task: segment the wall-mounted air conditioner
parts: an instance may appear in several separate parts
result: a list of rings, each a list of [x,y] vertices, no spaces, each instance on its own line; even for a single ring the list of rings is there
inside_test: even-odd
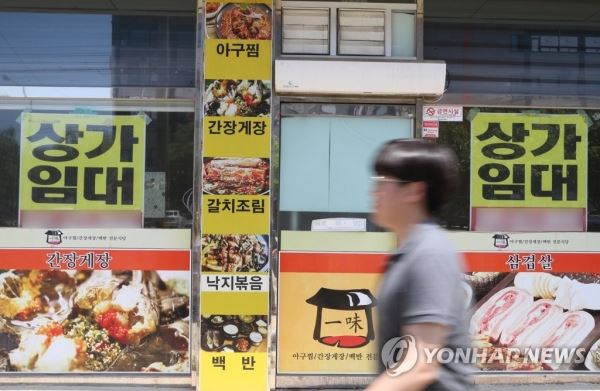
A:
[[[278,59],[275,63],[275,92],[281,96],[334,96],[413,97],[435,97],[440,96],[444,93],[446,73],[446,62],[434,61],[379,61],[316,60]]]

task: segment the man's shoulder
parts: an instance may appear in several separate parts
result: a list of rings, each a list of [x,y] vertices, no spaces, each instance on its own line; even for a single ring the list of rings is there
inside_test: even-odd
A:
[[[405,254],[408,262],[412,264],[419,270],[424,270],[436,271],[440,273],[454,273],[462,271],[464,267],[464,261],[461,255],[457,251],[444,229],[436,225],[432,224],[427,225],[423,224],[419,229],[418,236],[410,251]]]
[[[439,253],[444,254],[449,253],[456,254],[456,249],[454,245],[450,240],[445,230],[436,224],[419,224],[416,229],[415,235],[413,237],[414,243],[413,248],[416,252],[423,253]]]

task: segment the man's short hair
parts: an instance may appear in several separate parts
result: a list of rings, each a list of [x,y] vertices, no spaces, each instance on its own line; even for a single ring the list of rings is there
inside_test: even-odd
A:
[[[426,206],[429,214],[437,214],[446,204],[455,188],[458,172],[457,161],[453,152],[444,146],[420,139],[397,139],[389,141],[381,147],[376,156],[374,163],[374,169],[377,175],[386,176],[404,181],[426,183]]]

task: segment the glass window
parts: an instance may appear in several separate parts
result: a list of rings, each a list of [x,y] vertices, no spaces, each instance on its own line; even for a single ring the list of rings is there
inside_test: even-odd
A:
[[[394,57],[416,57],[416,44],[415,33],[416,29],[415,22],[415,15],[410,13],[398,12],[394,11],[392,14],[392,42],[391,55]]]
[[[329,54],[329,9],[311,8],[302,9],[298,8],[283,8],[282,13],[282,24],[283,46],[282,53],[287,54]]]
[[[545,52],[558,52],[559,46],[559,37],[555,35],[544,35],[540,36],[540,51]]]
[[[194,87],[195,34],[195,18],[193,12],[188,16],[113,15],[106,13],[0,12],[0,59],[0,85],[33,86],[81,86],[85,87],[128,86],[151,86]]]
[[[329,119],[315,118],[282,118],[281,139],[280,211],[329,211],[329,149],[330,123]],[[310,149],[310,156],[306,155]]]
[[[377,116],[377,112],[387,112],[385,106],[340,105],[314,105],[308,104],[302,107],[306,113],[315,111],[316,106],[320,106],[321,115],[282,118],[281,128],[280,185],[280,223],[282,229],[310,230],[312,219],[338,217],[366,217],[370,211],[371,203],[369,192],[372,160],[377,149],[385,142],[391,139],[412,137],[412,117]],[[293,104],[281,110],[285,113],[298,112],[302,104]],[[348,106],[353,106],[351,112],[355,115],[341,117],[330,114],[347,112]]]
[[[146,212],[144,222],[145,227],[183,228],[191,226],[192,214],[191,195],[193,184],[193,111],[188,112],[174,112],[144,111],[150,121],[146,126],[145,172],[146,170],[145,203]],[[0,211],[0,226],[9,227],[18,227],[19,195],[19,165],[21,128],[17,121],[22,110],[0,110],[0,182],[4,184],[0,189],[4,207]],[[96,114],[117,115],[135,115],[139,111],[97,111]],[[35,112],[60,113],[70,113],[73,111],[57,110],[35,110]],[[168,216],[176,211],[177,219]]]
[[[600,110],[536,109],[472,108],[464,108],[464,122],[440,122],[440,134],[438,142],[449,146],[457,154],[460,183],[458,189],[449,206],[445,211],[442,219],[448,228],[460,230],[471,230],[475,222],[471,220],[470,209],[471,191],[470,187],[471,163],[471,150],[470,146],[471,124],[470,120],[475,113],[532,113],[562,115],[585,114],[589,120],[587,153],[587,231],[600,231]],[[555,208],[553,215],[546,214],[545,221],[552,224],[567,225],[575,225],[575,219],[581,222],[581,209],[574,214],[566,208]],[[545,211],[543,207],[534,218],[533,223],[537,225],[536,230],[543,231],[541,217]],[[502,222],[489,229],[491,230],[508,230]],[[498,215],[488,217],[502,219],[510,223],[515,223],[505,219],[506,212],[504,216]],[[526,217],[525,210],[521,209],[518,214]]]
[[[371,199],[369,193],[371,182],[369,178],[373,175],[371,165],[376,151],[387,141],[398,138],[410,138],[412,133],[412,119],[400,118],[391,119],[383,118],[332,118],[330,130],[329,211],[338,212],[350,212],[369,213],[371,209]]]
[[[340,9],[338,12],[338,54],[343,55],[360,55],[381,56],[385,55],[385,32],[384,27],[385,19],[385,15],[384,11],[369,10],[348,10]]]
[[[577,52],[578,50],[578,44],[579,38],[576,36],[561,36],[560,39],[560,51],[563,52]]]
[[[447,63],[448,79],[448,93],[467,93],[582,96],[598,96],[600,56],[595,52],[600,49],[593,37],[600,36],[600,31],[598,27],[566,25],[559,28],[540,25],[528,22],[498,23],[466,22],[451,22],[425,18],[424,31],[424,55],[426,60],[442,60]]]
[[[585,110],[592,122],[588,130],[588,179],[587,188],[588,194],[587,227],[588,231],[600,232],[600,109],[596,110]]]
[[[0,110],[0,180],[3,184],[0,188],[0,195],[3,206],[0,210],[0,226],[5,227],[16,227],[18,223],[19,191],[19,150],[20,130],[19,125],[16,120],[20,113],[19,111],[11,110]]]
[[[414,2],[386,2],[358,4],[354,2],[330,2],[317,9],[317,2],[285,0],[282,6],[282,54],[338,55],[359,56],[389,56],[407,58],[415,58],[416,54],[415,11]]]
[[[585,51],[589,53],[600,53],[600,36],[587,36],[589,37],[585,37]]]

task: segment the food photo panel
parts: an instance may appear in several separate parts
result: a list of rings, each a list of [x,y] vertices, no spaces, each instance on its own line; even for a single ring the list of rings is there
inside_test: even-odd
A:
[[[265,4],[259,3],[252,4],[244,3],[231,3],[207,2],[205,10],[206,20],[206,37],[214,39],[265,40],[270,40],[272,35],[272,27],[271,8]]]
[[[269,116],[271,109],[271,80],[240,80],[216,79],[216,80],[205,80],[204,112],[205,116],[221,116],[230,117],[237,116],[248,117]]]
[[[268,319],[267,315],[202,315],[201,320],[201,349],[210,352],[232,352],[245,353],[266,352],[267,346],[268,324]]]
[[[98,270],[5,270],[0,273],[0,371],[45,373],[54,372],[186,372],[190,370],[189,349],[190,275],[187,271]]]
[[[203,193],[214,195],[265,195],[269,193],[269,178],[270,164],[269,159],[263,158],[240,158],[217,157],[213,158],[204,158],[203,165]]]
[[[511,273],[472,273],[464,276],[472,291],[473,295],[477,298],[470,324],[470,330],[474,340],[474,346],[496,352],[500,359],[517,351],[521,352],[510,360],[489,360],[485,362],[478,362],[476,366],[483,370],[561,370],[586,369],[599,372],[600,354],[598,350],[600,335],[600,275],[589,273],[515,272]],[[545,360],[534,354],[537,350],[554,352],[563,355],[563,359],[557,359],[551,355]],[[481,298],[482,289],[488,290]]]
[[[235,234],[224,235],[220,234],[206,234],[202,236],[202,271],[211,272],[265,272],[269,270],[269,248],[267,235]]]

